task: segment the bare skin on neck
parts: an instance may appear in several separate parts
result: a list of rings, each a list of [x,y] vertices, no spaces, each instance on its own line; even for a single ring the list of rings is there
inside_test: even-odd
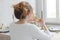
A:
[[[25,19],[22,19],[18,21],[17,20],[16,24],[22,24],[26,23]]]

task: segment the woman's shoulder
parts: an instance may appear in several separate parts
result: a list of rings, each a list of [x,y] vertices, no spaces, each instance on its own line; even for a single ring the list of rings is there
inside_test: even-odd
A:
[[[22,24],[18,24],[12,23],[8,26],[25,26],[31,28],[33,28],[38,27],[34,24],[28,23]]]
[[[27,23],[27,25],[32,26],[37,26],[35,24]]]
[[[29,27],[35,29],[33,28],[38,28],[38,26],[34,24],[29,23],[28,25]]]

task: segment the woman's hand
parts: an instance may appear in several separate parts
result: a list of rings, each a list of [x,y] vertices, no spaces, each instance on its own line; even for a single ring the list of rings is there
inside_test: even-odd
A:
[[[42,27],[42,29],[47,30],[47,28],[43,19],[36,18],[36,20]]]
[[[34,21],[38,23],[42,26],[45,24],[43,20],[44,19],[42,19],[35,17]]]

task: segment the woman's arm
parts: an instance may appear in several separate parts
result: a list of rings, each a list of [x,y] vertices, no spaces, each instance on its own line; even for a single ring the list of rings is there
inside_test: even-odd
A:
[[[44,20],[41,19],[37,22],[39,22],[45,32],[50,35],[50,32],[47,27],[44,21]]]
[[[45,24],[44,20],[37,17],[34,17],[34,21],[38,23],[42,28],[43,30],[49,34],[50,34],[50,33],[46,25]]]

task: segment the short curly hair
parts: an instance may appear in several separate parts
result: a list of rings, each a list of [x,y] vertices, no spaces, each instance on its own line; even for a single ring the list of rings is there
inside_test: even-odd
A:
[[[24,1],[19,3],[15,5],[14,6],[14,14],[17,19],[25,19],[28,14],[32,11],[33,11],[32,6],[27,2]]]

